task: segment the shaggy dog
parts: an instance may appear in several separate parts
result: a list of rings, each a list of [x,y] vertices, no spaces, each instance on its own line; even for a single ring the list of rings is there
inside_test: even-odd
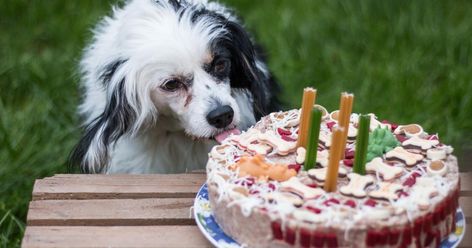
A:
[[[278,88],[250,36],[230,10],[218,3],[201,0],[131,0],[120,8],[115,8],[112,15],[103,19],[94,30],[93,40],[86,49],[80,64],[84,97],[79,109],[84,118],[85,130],[81,139],[71,154],[70,162],[88,173],[172,173],[204,168],[210,148],[230,134],[249,127],[262,116],[279,108],[275,93]]]

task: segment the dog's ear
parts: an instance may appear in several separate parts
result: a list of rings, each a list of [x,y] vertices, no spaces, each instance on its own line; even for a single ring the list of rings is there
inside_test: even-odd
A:
[[[69,160],[70,166],[80,166],[82,172],[89,173],[99,173],[104,172],[109,161],[109,147],[115,143],[119,138],[130,131],[136,119],[137,114],[130,105],[127,99],[125,89],[125,78],[119,79],[114,83],[112,79],[113,75],[117,69],[123,62],[119,62],[105,68],[107,68],[102,74],[100,78],[103,82],[103,86],[108,89],[106,106],[102,113],[92,121],[86,125],[84,134],[70,155]]]
[[[255,112],[255,116],[257,119],[271,112],[278,110],[280,105],[276,97],[278,90],[278,86],[273,77],[266,67],[265,63],[257,52],[256,45],[252,42],[250,37],[246,30],[238,23],[233,21],[227,21],[224,25],[228,31],[229,39],[224,41],[231,52],[232,56],[232,61],[230,77],[231,87],[236,88],[246,88],[252,93],[253,99],[253,107]]]

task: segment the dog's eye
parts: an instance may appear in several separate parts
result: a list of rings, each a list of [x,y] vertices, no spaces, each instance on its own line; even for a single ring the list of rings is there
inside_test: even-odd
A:
[[[170,92],[173,92],[183,87],[183,83],[176,79],[170,79],[166,81],[161,87],[163,89]]]
[[[219,59],[215,62],[214,67],[215,74],[216,73],[220,75],[223,75],[227,73],[230,66],[230,61],[227,59]]]

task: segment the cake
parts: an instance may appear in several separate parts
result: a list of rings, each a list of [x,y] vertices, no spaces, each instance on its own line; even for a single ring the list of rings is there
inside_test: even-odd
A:
[[[325,181],[332,130],[337,124],[339,111],[328,112],[325,108],[318,106],[323,112],[315,168],[304,170],[305,149],[297,146],[300,109],[273,113],[264,117],[250,129],[238,135],[231,135],[220,144],[212,148],[207,165],[207,182],[211,207],[216,221],[224,231],[239,243],[248,247],[435,247],[455,229],[455,214],[458,204],[460,186],[457,159],[452,154],[453,148],[440,142],[437,134],[427,134],[419,124],[398,125],[384,121],[380,122],[374,114],[370,114],[370,134],[365,175],[354,173],[352,169],[359,116],[354,113],[350,116],[345,153],[339,167],[336,191],[327,193],[323,188]]]

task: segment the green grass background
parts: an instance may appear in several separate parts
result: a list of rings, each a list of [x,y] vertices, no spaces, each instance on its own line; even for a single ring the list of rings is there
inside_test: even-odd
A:
[[[337,107],[341,90],[355,92],[354,112],[375,112],[381,117],[403,123],[419,122],[428,130],[439,133],[444,142],[454,145],[460,156],[471,149],[472,127],[472,1],[371,1],[257,0],[226,0],[244,19],[259,41],[265,46],[270,57],[270,67],[284,87],[282,98],[291,107],[299,106],[302,88],[312,85],[319,89],[318,102],[331,110]],[[65,172],[65,161],[70,150],[79,137],[78,120],[75,111],[79,98],[76,66],[85,43],[90,37],[89,29],[105,14],[110,12],[110,2],[91,0],[70,1],[58,0],[37,1],[17,0],[0,0],[0,244],[5,247],[17,246],[21,243],[27,207],[34,179]],[[463,170],[470,160],[461,162]]]

